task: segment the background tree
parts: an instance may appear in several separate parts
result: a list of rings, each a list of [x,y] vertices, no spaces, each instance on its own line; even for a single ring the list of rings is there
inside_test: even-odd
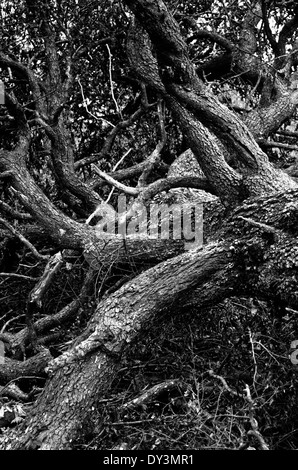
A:
[[[200,309],[235,295],[268,300],[281,311],[297,309],[297,200],[296,163],[297,43],[298,9],[294,2],[261,1],[229,2],[214,1],[190,2],[141,0],[73,2],[69,1],[54,2],[8,1],[2,7],[2,41],[0,63],[5,90],[5,105],[1,107],[1,141],[0,160],[2,188],[1,199],[2,249],[1,276],[7,281],[1,286],[10,299],[4,306],[1,339],[6,345],[6,361],[0,367],[0,380],[10,393],[22,397],[23,390],[11,390],[9,383],[17,378],[47,374],[45,385],[24,422],[3,441],[3,447],[57,449],[68,448],[87,431],[92,411],[109,391],[131,345],[143,331],[150,331],[163,311],[173,314],[185,304]],[[205,245],[185,253],[183,240],[151,240],[143,237],[120,240],[107,232],[98,237],[90,215],[96,209],[98,216],[117,208],[117,195],[128,194],[133,202],[130,217],[139,202],[148,207],[158,194],[178,187],[198,189],[214,196],[205,208]],[[175,161],[187,166],[195,157],[196,171],[192,174],[170,171]],[[5,331],[14,318],[11,305],[22,313],[23,325],[15,331]],[[251,419],[252,431],[263,449],[266,445]],[[12,299],[12,292],[23,283],[19,300]],[[71,327],[67,337],[70,343],[59,343],[66,330]],[[31,379],[27,398],[34,396]],[[65,294],[61,289],[63,282],[68,288]],[[249,387],[245,398],[251,403]]]

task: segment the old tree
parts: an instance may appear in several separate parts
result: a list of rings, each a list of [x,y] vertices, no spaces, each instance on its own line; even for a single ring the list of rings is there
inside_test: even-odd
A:
[[[109,0],[84,2],[79,0],[21,1],[7,0],[1,7],[2,17],[0,67],[5,93],[0,109],[1,131],[0,165],[1,169],[1,341],[5,348],[5,359],[0,366],[1,396],[30,401],[24,421],[5,431],[1,446],[7,449],[68,449],[92,427],[94,411],[100,410],[123,363],[125,356],[139,336],[158,322],[160,313],[166,311],[174,318],[186,304],[196,312],[232,296],[260,299],[288,312],[296,312],[298,305],[298,248],[297,241],[298,197],[295,118],[298,101],[298,7],[295,1],[267,0],[185,2],[176,0]],[[153,200],[181,193],[183,187],[187,198],[208,195],[204,210],[204,245],[185,251],[183,240],[172,239],[120,238],[106,232],[98,236],[91,214],[99,207],[99,215],[117,208],[117,196],[125,193],[130,202],[130,218],[138,202],[148,207]],[[251,426],[262,448],[266,448],[252,419]],[[38,377],[44,377],[42,391],[39,386]],[[189,165],[193,170],[182,171]]]

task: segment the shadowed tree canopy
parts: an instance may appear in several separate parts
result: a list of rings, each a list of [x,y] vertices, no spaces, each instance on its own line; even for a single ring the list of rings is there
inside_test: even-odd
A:
[[[92,412],[107,395],[127,353],[140,335],[158,323],[160,314],[166,310],[174,317],[186,305],[199,311],[234,295],[265,300],[284,309],[298,310],[298,182],[297,108],[298,100],[298,7],[295,1],[264,0],[183,2],[176,0],[92,0],[22,1],[6,0],[1,7],[0,71],[5,93],[0,107],[1,255],[0,277],[4,296],[22,283],[19,298],[3,304],[0,339],[5,347],[5,361],[0,364],[0,384],[5,392],[22,400],[34,399],[26,419],[5,435],[0,445],[6,449],[68,449],[90,430]],[[129,223],[140,205],[149,209],[152,203],[186,200],[195,207],[204,204],[204,244],[185,251],[184,239],[153,239],[142,234],[120,238],[107,230],[99,232],[95,224],[103,216],[114,218],[120,195],[125,196],[129,204],[123,214]],[[26,377],[43,376],[43,387],[37,397]],[[21,328],[14,329],[12,324],[18,312],[22,319]],[[12,388],[11,383],[23,377],[24,388]],[[68,328],[73,333],[60,345]],[[68,291],[62,294],[62,285],[71,286]]]

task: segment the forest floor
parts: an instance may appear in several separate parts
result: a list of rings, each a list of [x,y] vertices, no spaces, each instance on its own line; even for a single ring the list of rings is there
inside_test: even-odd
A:
[[[298,448],[298,419],[297,394],[298,366],[294,366],[290,359],[292,341],[298,340],[298,327],[297,312],[289,310],[280,311],[277,315],[276,307],[267,303],[245,298],[230,298],[212,308],[198,310],[187,308],[178,311],[175,315],[169,311],[161,312],[158,322],[127,351],[120,372],[112,385],[109,395],[102,400],[93,414],[94,432],[75,444],[75,449],[92,450],[126,449],[137,450],[254,449],[290,450]],[[12,280],[2,285],[0,327],[15,333],[26,326],[24,313],[20,314],[31,287],[25,288],[21,280]],[[44,302],[45,315],[59,310],[79,292],[84,271],[79,263],[73,267],[71,276],[66,269],[57,279]],[[56,328],[60,338],[50,351],[59,354],[66,350],[70,343],[85,327],[92,312],[94,297],[79,311],[75,322]],[[10,431],[6,425],[14,426],[30,412],[30,403],[20,403],[10,398],[0,395],[0,434]],[[17,383],[27,394],[35,390],[39,393],[45,381],[45,377],[35,381],[25,379]]]
[[[154,329],[140,339],[129,352],[119,375],[112,388],[112,392],[102,404],[95,417],[102,431],[90,437],[87,442],[77,444],[80,449],[179,450],[208,449],[241,449],[245,448],[291,450],[298,448],[298,431],[297,386],[298,372],[289,357],[291,342],[298,337],[298,323],[293,312],[286,312],[277,318],[275,310],[264,303],[242,298],[232,298],[211,309],[182,312],[176,318],[165,313]],[[143,400],[144,394],[159,384],[165,384],[170,380],[175,380],[176,385],[169,392],[165,391],[158,396],[152,393],[152,400]],[[137,397],[139,406],[126,406]]]

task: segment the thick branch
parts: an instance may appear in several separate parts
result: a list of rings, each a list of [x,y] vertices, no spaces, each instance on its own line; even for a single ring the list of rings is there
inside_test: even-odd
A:
[[[35,76],[32,70],[25,66],[19,62],[15,61],[4,54],[5,53],[0,52],[0,64],[11,68],[22,74],[22,76],[28,80],[33,96],[36,108],[36,109],[40,109],[41,102],[41,93],[37,78]]]
[[[152,183],[144,190],[142,194],[142,198],[149,201],[157,194],[163,191],[167,191],[171,189],[178,188],[192,188],[202,190],[217,195],[217,191],[215,187],[214,189],[206,178],[193,177],[189,176],[183,176],[181,177],[170,177],[158,180]]]
[[[164,112],[163,107],[161,101],[158,104],[158,111],[161,139],[152,153],[146,161],[146,166],[143,171],[138,181],[138,187],[141,188],[147,185],[147,181],[153,169],[160,161],[160,156],[163,149],[166,143],[167,138],[166,129],[165,131]]]
[[[158,401],[161,395],[164,396],[164,394],[169,394],[173,391],[180,391],[181,395],[186,390],[186,386],[183,382],[178,379],[174,379],[172,380],[168,380],[158,384],[142,392],[139,396],[128,402],[123,405],[122,408],[123,410],[146,406],[151,403]]]
[[[294,145],[287,144],[279,142],[271,141],[261,141],[260,143],[263,147],[272,148],[281,148],[287,150],[298,150],[298,146]]]
[[[218,44],[219,45],[229,52],[231,52],[234,48],[233,44],[227,39],[214,31],[210,31],[202,29],[199,28],[197,23],[195,19],[191,17],[185,17],[184,20],[187,24],[188,23],[195,32],[192,36],[190,36],[187,40],[188,43],[192,42],[195,39],[201,39],[199,38],[207,39]]]
[[[261,0],[262,11],[262,15],[263,19],[265,32],[268,40],[276,57],[280,56],[280,48],[277,42],[272,33],[269,23],[268,17],[267,0]]]
[[[5,357],[4,363],[0,365],[0,379],[1,383],[6,383],[10,381],[21,377],[28,376],[38,376],[40,375],[45,376],[45,369],[52,358],[51,354],[48,350],[44,350],[35,356],[23,362],[10,359],[11,358]]]
[[[297,29],[298,25],[298,7],[296,4],[294,7],[294,16],[289,20],[286,23],[283,27],[281,31],[279,36],[278,45],[280,53],[280,55],[285,55],[286,49],[286,44],[288,39],[293,36],[293,35]]]
[[[146,160],[126,168],[113,172],[107,173],[110,176],[115,180],[120,181],[137,177],[138,176],[144,171],[147,165],[147,158]],[[95,189],[95,188],[99,189],[100,188],[106,184],[105,181],[97,181],[93,183],[92,187]],[[164,171],[168,169],[167,165],[159,162],[158,165]]]
[[[47,429],[40,448],[45,449],[65,449],[69,447],[69,439],[75,438],[81,430],[87,410],[91,409],[95,404],[110,388],[111,381],[121,365],[117,358],[138,334],[140,330],[150,327],[153,317],[170,303],[172,305],[181,294],[200,284],[203,302],[217,290],[222,288],[222,292],[231,292],[233,272],[228,249],[222,244],[209,247],[202,251],[195,251],[162,264],[139,276],[137,282],[131,281],[99,305],[96,313],[87,330],[78,341],[76,345],[49,365],[48,371],[55,371],[44,392],[40,395],[36,404],[37,414],[33,414],[25,435],[15,440],[14,448],[30,448],[33,436],[38,438],[40,428]],[[43,408],[44,396],[52,403],[47,413],[40,414],[38,410]],[[221,270],[221,280],[214,289],[206,289],[215,279]],[[57,421],[56,416],[68,416],[66,429],[63,418]],[[74,386],[77,391],[75,394],[71,392]],[[58,397],[57,392],[58,384],[60,392]],[[82,364],[85,370],[82,375]]]

